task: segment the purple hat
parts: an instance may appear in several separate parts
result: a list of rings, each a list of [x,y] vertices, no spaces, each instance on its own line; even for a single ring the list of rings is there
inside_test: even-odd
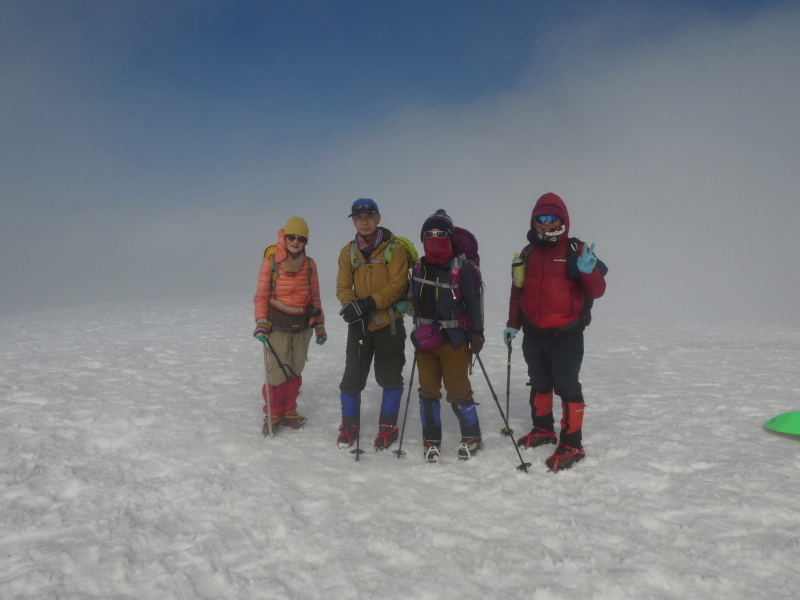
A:
[[[532,217],[536,217],[546,215],[555,215],[562,219],[562,221],[566,219],[562,208],[554,204],[542,204],[537,206],[536,206],[533,212]]]

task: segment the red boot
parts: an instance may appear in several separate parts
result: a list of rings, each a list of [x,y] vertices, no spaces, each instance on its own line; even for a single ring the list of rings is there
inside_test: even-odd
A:
[[[281,424],[296,430],[302,428],[307,422],[307,418],[300,416],[297,412],[297,399],[300,394],[300,388],[302,385],[302,376],[295,378],[291,378],[285,382],[284,407],[284,412]]]
[[[547,444],[557,444],[557,439],[556,434],[552,431],[545,430],[534,427],[529,434],[521,437],[517,440],[517,446],[525,448],[533,448]]]
[[[567,446],[563,444],[559,444],[554,454],[544,462],[552,472],[556,472],[562,470],[570,468],[585,457],[585,452],[582,448],[575,448]]]
[[[374,441],[374,446],[376,451],[385,449],[391,446],[398,436],[398,429],[396,425],[388,424],[379,424],[379,432]]]
[[[530,398],[531,412],[533,424],[533,428],[529,434],[521,437],[517,440],[517,445],[524,448],[533,448],[547,444],[557,444],[557,438],[554,432],[554,418],[552,413],[553,401],[553,389],[545,392],[539,392],[532,390]]]
[[[359,432],[359,426],[354,417],[344,417],[339,429],[339,435],[336,443],[339,448],[346,448],[353,445]]]
[[[262,408],[264,414],[267,415],[271,413],[273,420],[276,416],[280,422],[285,410],[285,383],[278,386],[269,385],[269,398],[267,392],[267,386],[265,383],[262,387],[262,395],[266,404]],[[269,402],[269,410],[267,404]]]

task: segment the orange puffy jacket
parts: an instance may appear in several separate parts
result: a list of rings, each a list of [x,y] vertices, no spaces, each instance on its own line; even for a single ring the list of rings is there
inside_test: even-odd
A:
[[[303,252],[300,264],[296,263],[288,253],[282,228],[278,233],[278,240],[274,254],[267,251],[261,265],[254,301],[254,315],[256,321],[270,318],[270,306],[306,309],[313,306],[319,308],[321,314],[310,318],[309,325],[313,327],[317,324],[324,323],[320,294],[319,281],[315,262]],[[277,266],[277,277],[273,282],[273,258]]]

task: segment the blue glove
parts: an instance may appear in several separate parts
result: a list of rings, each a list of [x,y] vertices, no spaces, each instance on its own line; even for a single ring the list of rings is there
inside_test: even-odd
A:
[[[402,299],[395,302],[395,311],[398,312],[402,313],[406,313],[408,310],[409,305],[407,300]]]
[[[590,248],[588,244],[584,244],[584,249],[583,254],[580,255],[577,260],[577,266],[580,271],[585,274],[590,274],[594,269],[597,262],[597,258],[594,254],[594,250],[595,244],[593,243]]]
[[[519,330],[514,328],[509,327],[504,330],[503,335],[503,340],[506,345],[510,345],[512,340],[514,339]]]
[[[322,346],[327,340],[327,336],[324,324],[320,324],[315,327],[316,340],[316,344]]]

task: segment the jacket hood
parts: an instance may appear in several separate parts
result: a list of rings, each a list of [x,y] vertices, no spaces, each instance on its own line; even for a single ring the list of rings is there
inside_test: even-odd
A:
[[[546,193],[537,200],[531,215],[531,221],[530,228],[534,229],[534,215],[537,214],[537,209],[546,205],[554,205],[558,210],[553,212],[562,213],[565,229],[565,233],[561,236],[565,239],[569,237],[570,221],[569,214],[565,204],[559,196],[553,193]]]
[[[277,250],[276,249],[275,259],[277,263],[281,263],[289,256],[283,229],[280,229],[278,233]]]
[[[280,229],[278,233],[278,240],[276,244],[276,249],[275,258],[276,262],[280,264],[290,257],[285,237],[284,230]],[[305,248],[301,253],[301,254],[305,254]]]

